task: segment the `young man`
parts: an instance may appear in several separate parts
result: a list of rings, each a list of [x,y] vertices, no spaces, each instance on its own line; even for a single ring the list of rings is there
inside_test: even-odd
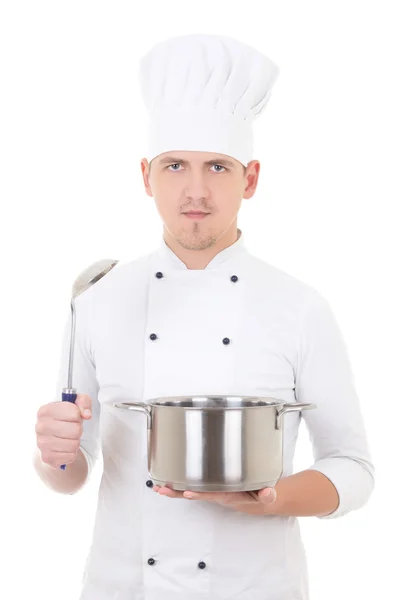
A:
[[[251,198],[256,192],[260,163],[252,157],[252,122],[264,109],[279,70],[273,62],[250,47],[226,37],[197,35],[175,38],[158,45],[141,61],[142,89],[150,114],[149,150],[141,165],[146,193],[154,199],[164,227],[160,248],[113,270],[77,299],[74,383],[80,394],[75,406],[58,402],[66,377],[70,321],[66,325],[56,399],[50,410],[68,412],[75,429],[60,435],[62,418],[50,417],[49,404],[38,415],[37,433],[50,439],[58,426],[58,459],[55,443],[37,463],[37,470],[48,485],[65,494],[80,490],[102,449],[104,464],[92,546],[87,562],[81,600],[308,600],[307,564],[297,517],[338,518],[366,504],[374,488],[374,471],[345,344],[328,302],[312,287],[248,253],[237,220],[242,200]],[[260,490],[257,500],[246,493],[183,493],[152,485],[147,472],[147,432],[143,415],[115,409],[114,402],[197,394],[204,395],[242,395],[278,398],[286,402],[309,402],[317,404],[316,410],[287,414],[284,420],[283,474],[274,489]],[[307,423],[315,460],[308,470],[293,474],[293,459],[301,415]],[[83,417],[83,408],[91,408],[91,418]],[[55,468],[69,460],[66,472]]]

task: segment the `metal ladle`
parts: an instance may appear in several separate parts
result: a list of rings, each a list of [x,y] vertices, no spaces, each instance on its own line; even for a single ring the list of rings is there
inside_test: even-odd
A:
[[[72,316],[71,325],[71,331],[68,374],[68,383],[67,387],[63,388],[62,395],[62,401],[66,401],[75,403],[77,396],[76,389],[72,387],[72,379],[73,361],[75,337],[75,298],[85,291],[110,271],[118,262],[118,260],[108,259],[102,259],[93,263],[79,274],[74,283],[72,288],[71,309]],[[64,470],[66,469],[66,464],[59,467]]]

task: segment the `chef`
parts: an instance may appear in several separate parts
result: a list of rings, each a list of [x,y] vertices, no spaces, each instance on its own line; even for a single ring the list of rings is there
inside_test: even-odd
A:
[[[84,572],[80,600],[309,600],[306,557],[297,517],[338,518],[365,505],[374,488],[374,471],[346,346],[329,303],[316,289],[249,253],[236,219],[243,199],[250,199],[256,190],[260,164],[253,156],[253,123],[264,109],[279,71],[275,63],[256,50],[229,37],[197,34],[171,38],[153,47],[140,61],[140,82],[149,117],[148,152],[141,165],[146,194],[154,199],[163,225],[163,235],[156,250],[115,268],[76,299],[76,339],[73,386],[92,400],[92,419],[85,420],[80,448],[88,463],[88,479],[101,452],[104,468],[100,485],[93,537]],[[167,396],[222,394],[270,397],[287,402],[312,402],[317,409],[284,415],[283,475],[273,489],[259,490],[257,500],[246,493],[182,493],[154,485],[147,470],[147,421],[142,413],[116,409],[114,402],[144,401]],[[309,468],[293,474],[293,460],[301,417],[308,429],[314,458]],[[59,400],[66,381],[70,320],[66,321],[61,364],[55,399]]]

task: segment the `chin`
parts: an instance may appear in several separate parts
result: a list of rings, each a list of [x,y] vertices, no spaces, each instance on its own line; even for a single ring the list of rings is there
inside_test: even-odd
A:
[[[181,230],[175,234],[172,235],[180,245],[186,249],[191,250],[203,250],[212,247],[216,243],[217,239],[214,233],[205,231],[198,230],[193,233],[193,228],[189,229]]]

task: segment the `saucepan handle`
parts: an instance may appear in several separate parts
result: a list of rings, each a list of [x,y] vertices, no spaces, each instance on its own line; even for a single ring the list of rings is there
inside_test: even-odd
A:
[[[317,407],[317,405],[312,403],[287,403],[283,404],[281,408],[277,410],[276,417],[276,430],[282,429],[282,418],[285,413],[305,410],[306,409],[313,409]]]
[[[147,418],[147,429],[152,429],[152,414],[151,409],[148,405],[144,403],[128,402],[122,402],[120,403],[113,403],[113,406],[119,408],[129,410],[137,411],[146,414]]]

